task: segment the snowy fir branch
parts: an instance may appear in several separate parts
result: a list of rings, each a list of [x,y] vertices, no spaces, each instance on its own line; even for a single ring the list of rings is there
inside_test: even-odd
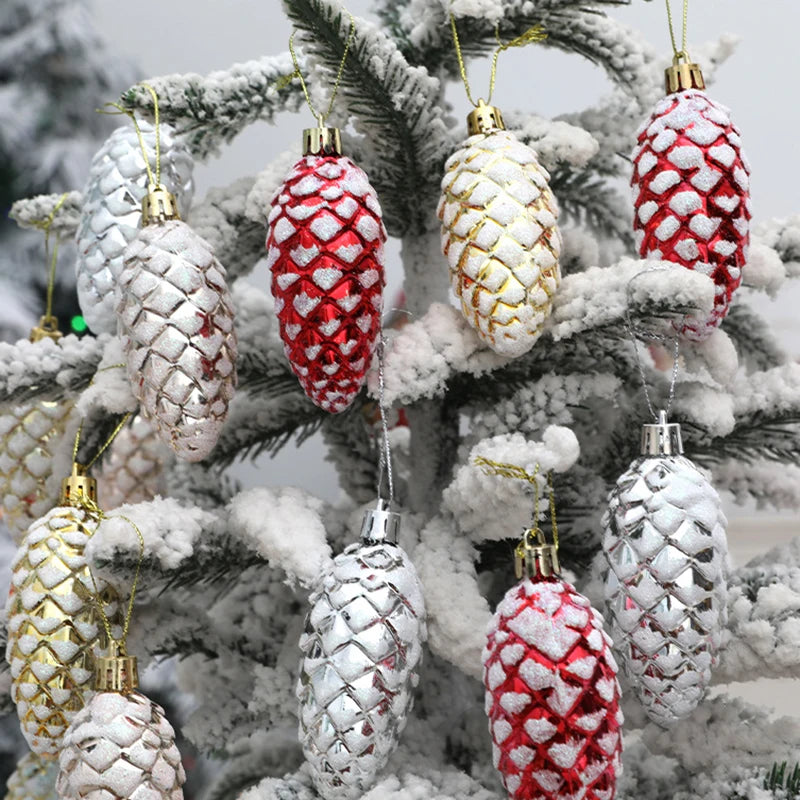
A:
[[[408,232],[417,233],[430,228],[430,210],[434,207],[442,165],[451,147],[445,128],[440,107],[441,84],[423,68],[409,65],[394,41],[375,26],[356,18],[354,35],[344,67],[339,95],[358,132],[366,136],[361,165],[367,172],[381,199],[386,227],[391,236],[401,236]],[[320,64],[319,74],[329,86],[339,67],[350,32],[350,18],[334,0],[292,0],[284,3],[287,15],[303,34],[303,50]],[[380,143],[377,147],[366,148],[367,142]]]
[[[289,53],[278,56],[271,56],[233,66],[229,69],[210,73],[206,77],[195,74],[178,74],[149,79],[147,83],[157,92],[161,118],[182,133],[195,158],[204,160],[218,151],[221,145],[229,142],[248,125],[260,120],[271,122],[278,113],[285,111],[298,111],[304,99],[297,83],[279,89],[275,86],[280,80],[293,73],[294,69]],[[121,98],[121,103],[126,109],[153,118],[153,97],[143,85],[139,84],[126,91]]]
[[[53,236],[66,239],[74,236],[79,222],[83,201],[81,193],[76,191],[70,191],[64,198],[63,194],[40,195],[16,201],[12,206],[9,215],[22,229],[35,229],[42,230],[44,225],[50,222],[49,229]]]

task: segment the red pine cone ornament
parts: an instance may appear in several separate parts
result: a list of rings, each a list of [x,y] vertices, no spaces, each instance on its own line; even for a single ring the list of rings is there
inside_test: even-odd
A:
[[[334,414],[347,409],[363,385],[380,332],[384,278],[383,245],[386,238],[379,201],[365,173],[341,152],[338,129],[318,128],[305,131],[305,154],[296,164],[272,200],[267,241],[268,261],[272,271],[272,289],[286,355],[306,394],[319,407]]]
[[[739,131],[731,121],[729,110],[706,96],[699,68],[692,64],[681,64],[667,70],[669,95],[658,103],[653,113],[638,133],[638,143],[633,152],[634,171],[632,181],[635,210],[634,224],[639,252],[642,257],[675,262],[711,277],[716,285],[714,307],[709,316],[688,318],[681,332],[689,339],[703,341],[727,315],[733,294],[740,284],[748,253],[751,210],[749,187],[750,168],[741,146]]]
[[[552,572],[546,577],[538,561],[533,575],[510,588],[496,610],[483,654],[486,706],[493,743],[494,763],[512,800],[613,800],[618,777],[621,773],[622,723],[617,667],[611,651],[611,639],[604,633],[602,616],[572,586]]]

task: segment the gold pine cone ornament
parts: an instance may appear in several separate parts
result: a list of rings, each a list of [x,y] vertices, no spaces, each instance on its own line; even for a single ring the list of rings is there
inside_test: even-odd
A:
[[[540,336],[561,279],[559,263],[562,241],[557,224],[558,206],[549,186],[549,174],[539,163],[535,152],[505,129],[500,110],[481,101],[468,118],[469,137],[446,162],[438,213],[442,226],[442,247],[449,264],[452,287],[467,321],[487,345],[502,356],[515,357],[525,354]]]
[[[106,645],[102,621],[95,598],[95,588],[85,556],[85,547],[97,528],[97,517],[81,506],[81,495],[94,501],[95,483],[75,464],[72,475],[64,481],[60,505],[32,524],[12,564],[12,580],[7,606],[8,639],[6,656],[11,668],[13,701],[16,705],[23,735],[34,752],[43,756],[54,756],[59,752],[65,731],[75,715],[83,706],[92,689],[95,649]],[[117,594],[106,584],[98,579],[97,592],[113,625],[117,622]]]

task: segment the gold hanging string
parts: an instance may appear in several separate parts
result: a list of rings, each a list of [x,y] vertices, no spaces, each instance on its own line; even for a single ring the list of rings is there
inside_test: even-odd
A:
[[[48,217],[43,220],[37,220],[32,223],[33,227],[45,233],[45,254],[50,260],[46,293],[46,307],[44,319],[46,323],[55,323],[54,329],[57,329],[57,322],[52,314],[59,240],[56,238],[53,248],[52,256],[50,256],[50,241],[51,229],[57,214],[65,202],[69,192],[64,192],[54,206]]]
[[[307,85],[299,65],[294,46],[294,38],[297,32],[293,31],[289,40],[289,50],[294,68],[293,73],[278,80],[274,85],[277,90],[284,88],[296,78],[300,80],[301,85],[307,105],[318,122],[319,127],[323,127],[325,121],[331,114],[340,85],[345,65],[354,36],[355,30],[355,19],[350,13],[350,27],[343,54],[341,59],[328,106],[324,114],[319,113],[315,108],[311,100]]]
[[[499,38],[499,23],[495,27],[495,38],[498,43],[498,47],[493,54],[492,59],[489,90],[486,102],[490,103],[495,88],[497,69],[497,64],[500,53],[510,48],[521,47],[534,42],[540,42],[547,38],[547,34],[541,24],[534,25],[519,36],[506,43]],[[451,12],[450,17],[451,29],[461,77],[464,84],[468,100],[475,107],[479,106],[472,95],[457,29],[455,17]]]
[[[112,107],[117,110],[113,112],[102,109],[97,109],[98,113],[114,115],[121,114],[128,116],[132,121],[137,135],[144,160],[149,183],[152,188],[160,185],[161,169],[160,124],[160,114],[157,94],[153,87],[146,83],[138,84],[146,89],[152,96],[154,107],[155,158],[156,162],[156,170],[154,175],[150,166],[146,144],[134,112],[117,103],[111,102],[106,103],[104,107]]]
[[[689,59],[687,47],[688,10],[689,0],[684,0],[683,4],[682,27],[682,38],[680,50],[678,49],[675,36],[673,22],[670,0],[665,0],[667,12],[668,22],[670,37],[675,59],[684,58],[688,61]]]
[[[555,496],[553,482],[552,471],[547,472],[549,495],[551,525],[553,537],[553,543],[557,551],[559,547],[559,539],[556,515]]]

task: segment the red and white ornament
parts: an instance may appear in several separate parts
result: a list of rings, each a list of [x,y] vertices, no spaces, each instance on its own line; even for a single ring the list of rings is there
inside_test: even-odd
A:
[[[687,338],[700,341],[706,338],[727,315],[733,294],[740,284],[748,253],[751,210],[749,187],[750,167],[742,150],[740,133],[731,121],[729,109],[709,99],[703,90],[702,78],[696,65],[682,64],[668,69],[668,88],[678,88],[657,104],[651,116],[638,131],[638,141],[632,156],[634,167],[632,182],[635,210],[634,225],[639,253],[644,258],[671,261],[710,277],[716,283],[714,308],[708,316],[688,318],[681,331]]]
[[[507,591],[494,616],[483,655],[486,705],[493,745],[493,761],[512,800],[612,800],[621,771],[622,725],[617,667],[611,651],[611,640],[603,629],[603,617],[568,583],[537,558],[531,575]],[[543,545],[540,550],[553,552],[549,545]]]
[[[268,261],[272,271],[272,289],[286,355],[306,394],[316,405],[334,414],[349,407],[364,382],[380,333],[384,278],[383,245],[386,237],[379,201],[364,172],[341,152],[337,129],[319,128],[305,132],[305,155],[297,162],[272,200],[267,241]]]

